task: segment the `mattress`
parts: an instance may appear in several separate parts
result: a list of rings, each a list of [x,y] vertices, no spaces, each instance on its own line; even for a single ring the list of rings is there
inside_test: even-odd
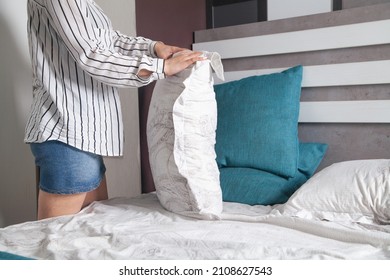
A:
[[[221,220],[201,220],[183,216],[167,211],[161,206],[155,193],[149,193],[133,198],[115,198],[102,202],[95,202],[75,215],[23,223],[0,229],[0,250],[27,258],[50,260],[54,259],[65,260],[105,260],[144,259],[153,260],[157,259],[172,260],[224,260],[263,259],[272,260],[295,259],[356,259],[390,259],[390,225],[320,221],[282,215],[271,206],[251,206],[242,204],[223,202],[224,214]]]

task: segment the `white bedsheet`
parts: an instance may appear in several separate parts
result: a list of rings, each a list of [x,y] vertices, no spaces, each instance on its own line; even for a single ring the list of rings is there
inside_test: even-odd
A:
[[[0,229],[0,250],[38,259],[199,259],[207,260],[212,259],[390,259],[390,225],[341,224],[313,221],[273,214],[272,207],[252,206],[224,202],[224,218],[237,220],[208,221],[189,218],[165,211],[161,206],[155,194],[151,193],[134,198],[120,198],[94,203],[76,215],[19,224]]]

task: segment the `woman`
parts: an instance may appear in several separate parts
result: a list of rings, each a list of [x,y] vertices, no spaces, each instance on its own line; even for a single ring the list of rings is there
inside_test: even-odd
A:
[[[113,30],[109,19],[92,0],[28,0],[28,25],[29,43],[33,74],[33,102],[25,134],[25,142],[30,144],[39,173],[38,219],[76,213],[93,201],[107,199],[107,189],[105,177],[105,169],[102,156],[121,156],[123,152],[123,128],[120,104],[117,87],[140,87],[179,72],[195,62],[202,59],[201,54],[141,37],[130,37]]]

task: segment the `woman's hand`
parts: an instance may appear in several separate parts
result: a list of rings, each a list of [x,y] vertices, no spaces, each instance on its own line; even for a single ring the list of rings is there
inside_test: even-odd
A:
[[[189,66],[198,61],[201,61],[206,59],[202,54],[204,53],[200,52],[196,52],[188,50],[184,50],[184,51],[179,52],[171,58],[165,60],[164,71],[164,72],[167,76],[171,76],[176,74],[180,72]]]
[[[164,68],[164,72],[166,76],[171,76],[176,74],[180,72],[197,61],[205,60],[206,58],[202,56],[202,52],[196,52],[183,48],[172,46],[166,45],[160,41],[155,44],[154,51],[158,57],[165,60]],[[150,71],[143,69],[137,74],[141,77],[147,77],[151,75]]]
[[[178,52],[185,50],[186,49],[174,46],[166,45],[162,42],[157,42],[154,47],[155,54],[156,54],[158,58],[167,59],[171,57],[172,57],[172,55]]]

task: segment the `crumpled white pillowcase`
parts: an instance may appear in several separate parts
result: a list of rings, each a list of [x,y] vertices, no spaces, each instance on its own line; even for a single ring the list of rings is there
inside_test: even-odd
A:
[[[336,221],[341,221],[390,224],[390,160],[386,159],[377,159],[375,160],[359,160],[336,163],[322,170],[316,174],[310,179],[283,205],[278,206],[276,210],[286,215],[295,216],[303,218]]]
[[[204,52],[206,60],[200,61],[176,75],[162,80],[157,81],[153,93],[147,121],[147,138],[151,170],[158,198],[163,207],[172,212],[193,217],[208,219],[218,219],[222,211],[222,196],[219,179],[219,174],[214,147],[216,135],[217,117],[217,107],[215,97],[212,68],[219,78],[223,79],[223,67],[219,53]]]

